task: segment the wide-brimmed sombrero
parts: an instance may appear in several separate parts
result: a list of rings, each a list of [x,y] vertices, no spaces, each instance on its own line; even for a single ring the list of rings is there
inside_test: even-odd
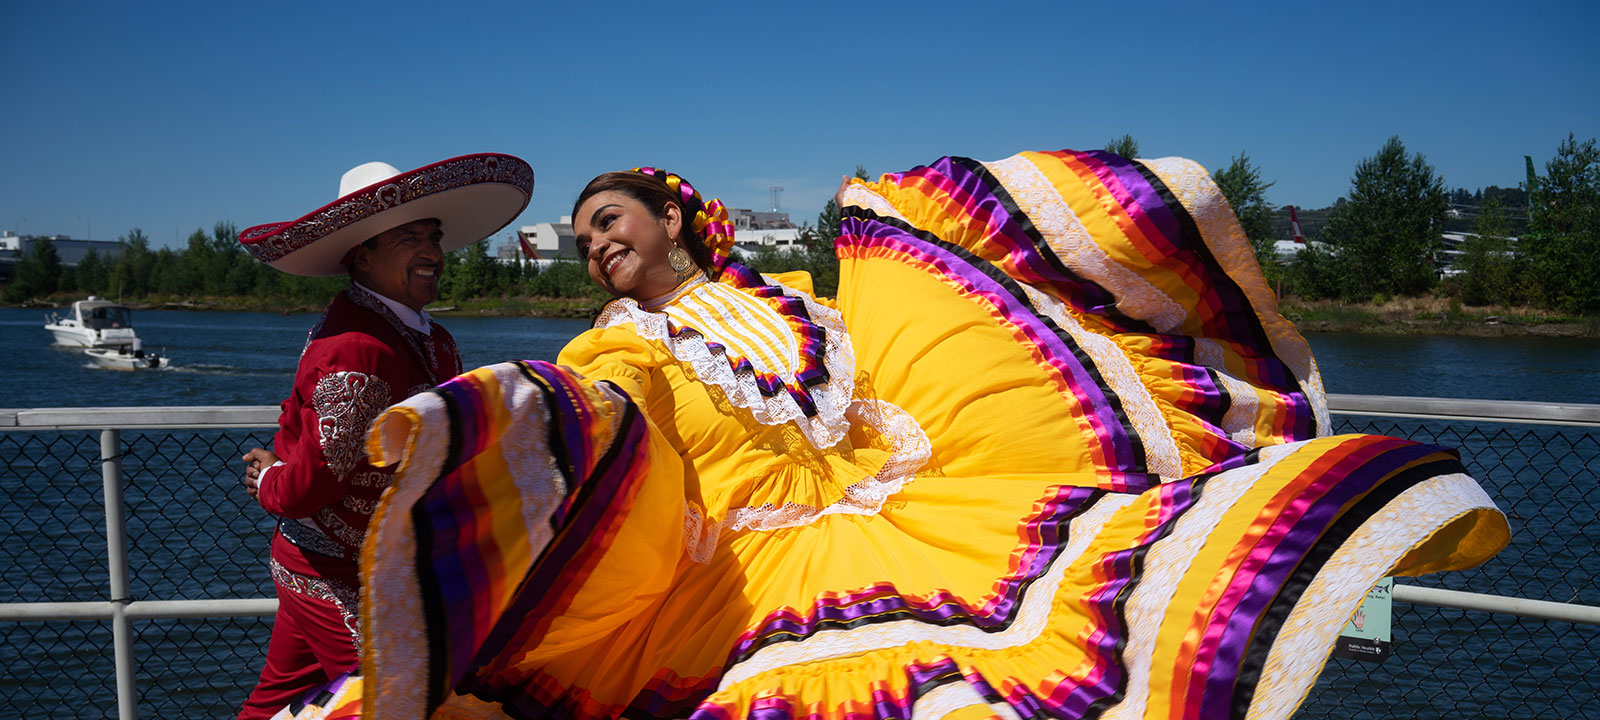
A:
[[[445,252],[482,240],[509,224],[528,204],[534,183],[533,169],[522,159],[506,154],[485,153],[461,156],[405,172],[381,162],[366,163],[346,172],[341,179],[338,199],[294,221],[263,224],[241,231],[239,241],[253,256],[275,268],[295,275],[324,276],[345,274],[345,255],[355,246],[384,231],[413,221],[432,218],[440,221]]]

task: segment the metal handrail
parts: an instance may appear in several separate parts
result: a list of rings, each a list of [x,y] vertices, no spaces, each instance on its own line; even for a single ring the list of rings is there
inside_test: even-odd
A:
[[[1587,427],[1600,426],[1600,405],[1593,404],[1520,401],[1342,394],[1329,394],[1328,401],[1330,412],[1342,414],[1444,420],[1557,425]]]
[[[50,431],[55,430],[97,430],[111,428],[124,430],[173,429],[265,428],[277,427],[280,410],[277,406],[161,406],[0,409],[0,430]]]
[[[178,406],[0,409],[0,430],[141,429],[263,428],[275,427],[280,410],[277,406],[256,405],[252,406]],[[1582,427],[1600,426],[1600,404],[1565,403],[1347,394],[1328,394],[1329,411],[1337,414],[1443,420],[1535,424],[1552,424]]]
[[[1580,624],[1600,625],[1600,607],[1476,593],[1395,583],[1392,597],[1395,601],[1518,616]]]
[[[230,598],[224,599],[114,602],[93,601],[20,603],[0,604],[0,620],[17,621],[94,620],[115,620],[115,608],[120,607],[129,619],[161,619],[203,617],[269,617],[276,613],[278,602],[275,598]]]

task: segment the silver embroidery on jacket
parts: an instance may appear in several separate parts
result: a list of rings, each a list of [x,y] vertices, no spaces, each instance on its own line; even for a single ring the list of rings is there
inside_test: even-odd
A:
[[[299,595],[333,604],[339,612],[346,627],[350,632],[357,657],[361,657],[361,638],[359,622],[359,588],[344,582],[308,576],[290,571],[279,563],[275,558],[270,561],[271,573],[276,583],[282,587]]]
[[[312,409],[317,414],[320,444],[324,459],[330,470],[341,479],[365,458],[364,440],[370,422],[391,403],[389,387],[381,378],[365,373],[346,371],[327,374],[318,380],[312,396]]]
[[[373,487],[381,489],[389,487],[392,482],[392,473],[378,470],[365,470],[354,473],[348,481],[352,487]]]
[[[377,498],[359,498],[355,496],[346,494],[340,502],[346,508],[364,515],[371,515],[374,511],[378,502]]]
[[[354,527],[350,525],[334,512],[333,506],[329,505],[319,510],[312,516],[325,533],[348,546],[359,550],[364,542],[365,530]]]

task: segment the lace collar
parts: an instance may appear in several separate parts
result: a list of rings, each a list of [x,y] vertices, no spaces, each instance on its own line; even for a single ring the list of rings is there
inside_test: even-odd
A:
[[[658,311],[662,308],[682,298],[700,286],[711,282],[703,272],[696,274],[683,282],[673,289],[662,295],[640,302],[641,307],[650,311]]]
[[[633,323],[639,336],[661,343],[677,360],[691,366],[700,382],[720,388],[734,406],[749,410],[757,421],[770,426],[793,422],[814,447],[826,449],[836,444],[850,429],[845,414],[854,392],[854,359],[852,346],[840,313],[813,301],[807,294],[780,284],[731,262],[716,282],[696,277],[668,293],[643,303],[623,297],[609,303],[594,323],[597,328]],[[696,328],[668,318],[667,306],[689,300],[717,305],[717,294],[731,291],[749,296],[777,313],[795,345],[794,365],[781,374],[766,372],[731,348],[740,346],[712,327]]]

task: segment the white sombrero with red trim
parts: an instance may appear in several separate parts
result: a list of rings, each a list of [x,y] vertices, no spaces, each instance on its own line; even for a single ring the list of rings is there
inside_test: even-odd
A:
[[[254,257],[280,270],[296,275],[325,276],[345,274],[345,255],[357,245],[389,229],[421,219],[438,219],[443,236],[442,249],[447,252],[484,239],[512,222],[528,204],[534,184],[533,169],[524,161],[511,155],[488,153],[457,157],[403,173],[383,162],[366,163],[343,174],[337,200],[297,220],[253,226],[240,233],[239,241]]]

